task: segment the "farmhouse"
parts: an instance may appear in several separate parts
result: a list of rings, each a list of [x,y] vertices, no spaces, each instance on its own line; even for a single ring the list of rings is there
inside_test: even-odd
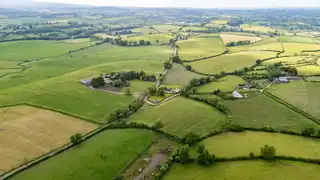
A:
[[[289,82],[287,77],[278,77],[280,78],[276,79],[277,82],[284,83],[288,83]]]
[[[180,92],[180,89],[178,88],[166,88],[164,89],[165,93],[172,94],[176,94]]]
[[[87,79],[83,80],[79,80],[81,81],[79,82],[85,85],[90,86],[92,81],[92,79]]]
[[[239,99],[244,98],[239,92],[235,91],[233,91],[232,95],[234,98],[238,98]]]

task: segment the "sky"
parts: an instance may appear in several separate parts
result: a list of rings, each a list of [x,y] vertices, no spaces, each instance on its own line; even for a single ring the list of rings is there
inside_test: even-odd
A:
[[[278,7],[320,7],[320,0],[34,0],[32,1],[45,2],[56,2],[72,4],[98,5],[101,6],[126,6],[147,7],[182,7],[205,8],[255,8]]]

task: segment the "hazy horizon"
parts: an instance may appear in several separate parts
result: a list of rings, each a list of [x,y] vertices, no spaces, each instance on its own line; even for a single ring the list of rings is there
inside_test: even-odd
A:
[[[195,1],[189,0],[164,0],[153,2],[145,0],[135,0],[131,1],[125,0],[118,0],[110,2],[111,1],[95,0],[36,0],[31,0],[37,2],[51,2],[73,4],[84,5],[107,6],[122,6],[145,7],[178,7],[201,8],[266,8],[297,7],[320,7],[320,0],[307,0],[303,1],[299,0],[271,0],[262,2],[254,0],[244,0],[240,1],[234,0],[215,1],[199,0]]]

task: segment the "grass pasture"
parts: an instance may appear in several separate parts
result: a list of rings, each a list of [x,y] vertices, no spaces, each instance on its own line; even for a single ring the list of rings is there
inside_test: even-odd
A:
[[[230,42],[245,41],[251,41],[249,42],[254,43],[263,39],[259,37],[249,36],[244,36],[231,34],[225,33],[220,33],[220,36],[224,43],[226,44]]]
[[[206,31],[209,30],[205,27],[191,26],[187,26],[183,28],[182,31]]]
[[[164,43],[164,44],[168,44],[173,37],[174,36],[172,36],[168,34],[146,34],[142,36],[137,36],[129,37],[127,38],[129,42],[139,42],[140,40],[149,41],[152,43],[150,44],[159,44],[156,41],[158,40],[160,45],[161,44]]]
[[[80,70],[44,80],[39,81],[10,88],[0,91],[1,105],[7,105],[21,103],[25,102],[56,109],[80,116],[88,118],[98,122],[104,122],[108,114],[119,108],[129,105],[133,101],[132,97],[110,94],[105,92],[92,90],[80,84],[79,80],[97,76],[101,73],[127,71],[143,71],[148,74],[152,74],[157,72],[161,73],[163,70],[163,65],[160,61],[138,60],[136,61],[122,61],[97,65],[90,68]],[[142,87],[138,84],[134,83],[132,84],[135,88],[131,89],[132,91],[141,89],[146,87],[144,82]],[[148,82],[146,86],[150,86]]]
[[[111,63],[112,66],[114,62],[135,61],[141,66],[137,68],[142,69],[147,68],[149,63],[145,64],[138,63],[144,61],[144,62],[149,61],[154,64],[152,61],[156,62],[160,65],[164,61],[168,60],[171,55],[173,50],[168,46],[149,46],[127,47],[123,47],[106,44],[100,45],[59,57],[53,58],[47,58],[37,62],[27,63],[26,65],[33,68],[28,69],[22,73],[13,75],[0,79],[0,89],[3,89],[15,86],[37,81],[59,76],[64,74],[85,68]],[[123,65],[122,69],[129,69],[130,71],[130,66]],[[163,72],[163,65],[161,70]],[[75,81],[79,81],[79,79]],[[128,64],[132,65],[131,63]]]
[[[320,166],[315,165],[306,163],[285,161],[277,161],[271,162],[259,160],[254,161],[246,161],[228,162],[218,163],[210,167],[204,167],[199,165],[191,164],[181,165],[176,163],[165,176],[163,179],[166,180],[207,180],[209,179],[220,180],[271,180],[269,179],[278,180],[318,180],[320,177]]]
[[[22,172],[11,178],[13,180],[26,180],[45,179],[49,180],[60,179],[76,179],[80,180],[95,179],[111,179],[119,173],[120,173],[121,169],[131,161],[143,150],[151,143],[155,135],[148,131],[127,129],[125,130],[107,130],[100,133],[79,145],[72,148],[58,155],[32,167]]]
[[[285,52],[280,55],[282,56],[289,55],[293,55],[302,53],[302,51],[317,50],[319,50],[320,48],[320,44],[315,44],[299,43],[283,43]]]
[[[251,151],[256,155],[260,155],[260,148],[266,144],[274,146],[276,149],[276,154],[286,156],[299,157],[315,159],[320,159],[320,140],[316,139],[300,137],[301,136],[294,136],[275,133],[257,132],[246,131],[239,133],[232,133],[230,132],[211,137],[199,143],[204,145],[209,152],[214,153],[218,157],[226,157],[228,158],[240,156],[247,156]]]
[[[312,127],[319,127],[319,125],[292,110],[272,99],[265,95],[258,92],[248,93],[248,99],[233,101],[225,101],[225,104],[230,108],[231,112],[230,120],[237,124],[247,127],[266,127],[268,126],[278,130],[289,130],[293,131],[300,132],[305,128]],[[290,94],[287,89],[284,93]]]
[[[255,31],[265,33],[269,32],[273,32],[276,30],[270,27],[264,26],[255,25],[247,24],[243,24],[239,26],[245,31]]]
[[[214,24],[223,25],[227,24],[228,20],[215,20],[210,23]]]
[[[3,69],[10,69],[17,68],[21,68],[21,66],[19,66],[18,67],[17,62],[13,61],[4,61],[0,60],[0,71]]]
[[[236,70],[240,70],[244,68],[245,67],[250,67],[256,63],[254,62],[258,59],[263,59],[276,56],[276,52],[262,52],[253,51],[249,52],[242,52],[224,55],[213,58],[208,59],[189,63],[195,71],[208,74],[218,74],[222,71],[227,72],[232,72]]]
[[[1,171],[7,171],[55,149],[60,147],[69,142],[70,135],[77,133],[86,133],[96,128],[96,125],[78,119],[55,112],[28,106],[15,106],[13,107],[0,108],[0,117],[1,133],[0,140],[1,144],[0,149],[0,167]]]
[[[194,78],[201,78],[202,76],[198,74],[191,72],[185,69],[185,67],[179,64],[174,63],[171,69],[170,69],[165,77],[164,83],[167,84],[175,84],[186,85]]]
[[[153,27],[157,30],[162,33],[175,32],[177,32],[181,27],[182,26],[170,25],[163,24],[161,25],[154,25]]]
[[[284,64],[293,65],[299,63],[303,63],[308,60],[308,57],[302,56],[294,56],[290,57],[282,57],[269,60],[265,61],[264,61],[260,64],[265,65],[271,65],[276,63],[280,63],[279,62]]]
[[[122,93],[126,93],[126,89],[129,88],[132,93],[141,93],[145,91],[150,87],[155,86],[156,83],[154,82],[141,81],[137,80],[132,80],[134,81],[130,81],[130,86],[126,88],[122,88],[121,91]]]
[[[134,32],[146,34],[152,33],[156,33],[159,32],[153,29],[149,27],[151,26],[145,26],[143,27],[138,28],[131,30]]]
[[[265,50],[282,51],[283,49],[283,48],[281,44],[277,38],[266,38],[262,40],[253,44],[246,45],[240,46],[228,47],[229,50],[233,52],[246,51],[258,51]]]
[[[280,39],[281,42],[290,43],[320,43],[320,41],[310,36],[281,36]]]
[[[225,48],[222,41],[221,40],[218,36],[211,36],[213,37],[202,38],[198,37],[190,38],[187,40],[182,41],[178,41],[177,45],[179,46],[179,54],[180,58],[184,61],[188,61],[216,55],[223,53],[225,50]]]
[[[0,69],[0,77],[3,76],[13,73],[18,73],[22,70],[20,69]]]
[[[62,41],[15,41],[13,42],[8,42],[0,43],[0,48],[2,53],[0,55],[0,60],[11,61],[16,61],[31,60],[45,57],[61,55],[62,54],[67,53],[72,50],[75,50],[92,45],[92,42],[80,43],[66,43]]]
[[[320,66],[312,65],[306,65],[308,66],[304,66],[296,67],[299,75],[306,76],[320,75]]]
[[[164,126],[162,130],[174,135],[182,136],[189,132],[193,132],[201,135],[205,135],[210,132],[223,126],[226,122],[226,116],[218,111],[207,105],[203,103],[195,101],[181,97],[178,97],[158,106],[152,107],[148,105],[144,105],[139,111],[134,114],[129,118],[129,122],[134,122],[145,123],[150,125],[154,125],[157,121],[161,121]]]
[[[238,76],[227,76],[223,78],[218,80],[217,82],[212,82],[210,83],[199,87],[197,91],[201,93],[202,92],[212,92],[218,89],[219,89],[222,91],[233,91],[236,87],[238,84],[242,84],[246,82],[240,77]]]
[[[279,84],[273,85],[267,90],[271,93],[283,100],[312,115],[320,119],[320,105],[318,101],[320,97],[319,92],[320,88],[320,84],[318,83],[307,82],[301,81],[293,81],[287,84]]]

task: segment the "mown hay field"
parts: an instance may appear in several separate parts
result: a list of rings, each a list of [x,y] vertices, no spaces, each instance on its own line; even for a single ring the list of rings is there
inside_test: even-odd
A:
[[[221,79],[219,79],[216,83],[215,81],[205,85],[201,86],[196,90],[201,93],[202,92],[212,92],[218,89],[219,89],[222,91],[232,91],[236,88],[238,84],[244,84],[245,82],[241,77],[237,76],[227,76]]]
[[[25,163],[53,150],[59,148],[69,142],[69,138],[72,134],[79,133],[88,133],[97,127],[97,126],[88,122],[55,112],[24,105],[10,107],[0,108],[0,124],[1,128],[0,145],[0,174]]]
[[[267,144],[275,147],[277,156],[278,155],[307,158],[316,159],[320,159],[320,139],[307,138],[299,136],[294,136],[275,133],[258,132],[244,131],[246,132],[234,133],[225,133],[205,139],[204,141],[200,142],[209,152],[214,153],[218,157],[226,157],[228,158],[240,156],[248,156],[251,151],[256,155],[260,155],[260,148]]]
[[[31,60],[46,57],[52,56],[56,56],[62,54],[67,53],[70,51],[75,50],[92,45],[92,42],[78,43],[68,43],[61,41],[16,41],[12,42],[8,42],[0,43],[1,54],[0,55],[0,61],[4,60],[7,61],[18,61]]]
[[[172,84],[187,85],[192,79],[196,78],[200,78],[203,76],[189,71],[185,69],[185,67],[179,64],[176,64],[174,63],[171,69],[170,69],[165,77],[164,83],[167,84]]]
[[[290,83],[284,84],[276,84],[271,86],[268,90],[271,93],[281,99],[314,116],[320,119],[320,105],[319,101],[318,101],[320,97],[319,92],[320,88],[320,84],[318,83],[299,81],[291,81]]]
[[[150,125],[154,125],[157,121],[161,121],[164,126],[162,129],[164,131],[174,135],[182,136],[189,132],[193,132],[201,135],[205,135],[214,130],[222,127],[227,121],[227,117],[223,114],[209,106],[203,103],[181,97],[177,97],[161,105],[153,107],[148,105],[144,105],[140,110],[131,116],[127,121],[132,122],[144,123]]]
[[[120,173],[121,169],[129,163],[143,150],[151,143],[155,135],[149,131],[128,129],[124,130],[107,130],[100,133],[77,146],[74,147],[54,157],[40,163],[22,172],[11,178],[13,180],[26,180],[45,179],[50,180],[59,179],[63,180],[72,179],[84,180],[91,179],[111,179]]]
[[[259,37],[249,36],[244,36],[231,34],[225,33],[221,33],[219,34],[224,43],[226,44],[230,42],[246,41],[250,41],[252,43],[262,40],[263,39]]]
[[[317,124],[296,112],[283,105],[263,94],[259,92],[255,92],[253,93],[248,93],[248,99],[239,100],[233,101],[225,101],[225,104],[230,108],[231,112],[230,120],[242,126],[249,127],[271,127],[277,130],[289,130],[297,132],[300,132],[304,129],[310,127],[320,127]],[[286,94],[288,91],[286,89]]]
[[[177,44],[179,47],[179,54],[180,58],[184,61],[188,61],[216,55],[223,53],[225,51],[225,47],[223,43],[219,37],[217,36],[214,36],[205,38],[196,37],[192,38],[191,36],[188,40],[180,41],[178,41]]]
[[[204,167],[199,165],[191,164],[187,164],[183,165],[177,164],[171,167],[170,171],[165,175],[164,180],[206,180],[214,178],[216,180],[247,180],[251,179],[258,180],[267,180],[271,179],[276,180],[302,180],[306,179],[311,180],[318,180],[320,177],[320,166],[312,164],[298,162],[282,161],[275,161],[269,162],[267,161],[258,160],[254,161],[247,161],[225,162],[218,163],[210,167]]]
[[[215,24],[223,25],[227,24],[228,20],[215,20],[210,23]]]
[[[0,69],[0,76],[2,76],[13,73],[17,73],[21,71],[21,69]]]
[[[191,65],[194,70],[198,72],[209,74],[218,74],[223,71],[226,72],[232,72],[236,70],[240,70],[244,68],[245,67],[250,67],[255,64],[256,60],[268,58],[277,56],[275,52],[260,52],[252,51],[250,52],[243,52],[228,54],[204,60],[188,63],[187,64]]]

